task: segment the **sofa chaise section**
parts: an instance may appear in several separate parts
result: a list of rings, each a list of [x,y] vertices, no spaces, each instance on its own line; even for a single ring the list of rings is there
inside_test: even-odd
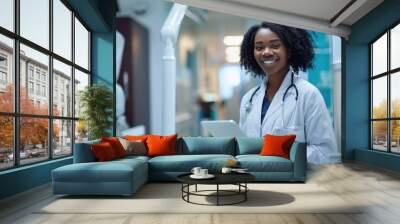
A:
[[[81,195],[130,195],[134,193],[143,185],[148,181],[148,157],[144,156],[130,156],[116,160],[104,162],[96,162],[90,149],[90,145],[96,142],[90,142],[88,143],[79,143],[75,144],[74,159],[75,163],[58,168],[52,171],[53,193],[56,194]]]

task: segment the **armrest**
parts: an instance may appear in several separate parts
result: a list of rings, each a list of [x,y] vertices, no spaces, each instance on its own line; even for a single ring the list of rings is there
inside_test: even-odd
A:
[[[91,150],[91,145],[94,144],[100,143],[100,141],[99,140],[95,140],[93,141],[86,142],[80,143],[76,143],[74,144],[73,163],[78,163],[95,162],[96,160]]]
[[[302,143],[294,142],[291,148],[290,155],[290,159],[293,163],[294,168],[293,173],[293,179],[296,181],[305,181],[306,179],[307,165],[307,147],[306,143]]]

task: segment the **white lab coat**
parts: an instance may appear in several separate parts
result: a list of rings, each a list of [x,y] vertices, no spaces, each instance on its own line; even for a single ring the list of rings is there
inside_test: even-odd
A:
[[[291,71],[290,69],[273,99],[261,124],[261,114],[262,104],[266,88],[267,78],[263,80],[259,90],[254,95],[252,102],[251,110],[246,112],[246,104],[257,87],[253,88],[244,95],[241,102],[240,111],[240,120],[239,125],[246,135],[250,137],[261,137],[267,134],[273,134],[277,135],[288,134],[296,134],[296,142],[307,142],[307,159],[309,163],[317,164],[328,163],[336,163],[341,161],[341,156],[336,143],[332,122],[322,96],[317,88],[305,80],[295,76],[294,82],[298,90],[298,99],[296,102],[296,90],[292,87],[288,92],[283,103],[282,101],[284,93],[291,82]]]

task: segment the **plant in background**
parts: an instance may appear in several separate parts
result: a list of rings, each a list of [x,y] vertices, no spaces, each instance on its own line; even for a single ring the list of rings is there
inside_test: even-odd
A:
[[[79,105],[82,109],[82,113],[81,117],[84,122],[87,126],[88,131],[90,140],[99,138],[107,136],[111,136],[110,135],[109,131],[112,125],[112,115],[113,97],[112,93],[109,88],[102,84],[96,84],[85,88],[80,94],[80,101]]]
[[[87,130],[88,132],[86,123],[84,120],[79,120],[78,122],[77,120],[76,127],[76,141],[80,142],[85,140],[85,135],[86,137],[88,133],[87,134]]]

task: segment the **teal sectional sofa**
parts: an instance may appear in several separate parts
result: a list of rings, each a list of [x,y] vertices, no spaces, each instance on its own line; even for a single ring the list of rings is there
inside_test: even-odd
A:
[[[258,155],[263,145],[263,140],[259,138],[227,138],[205,137],[182,137],[177,140],[177,155],[152,157],[140,156],[128,156],[121,159],[105,162],[96,162],[89,145],[99,142],[95,141],[75,144],[74,157],[74,163],[52,170],[52,185],[54,194],[83,195],[132,195],[143,185],[148,182],[176,181],[178,175],[189,172],[194,167],[198,166],[209,169],[210,172],[219,172],[228,160],[235,159],[242,168],[247,168],[250,173],[254,175],[259,182],[304,182],[306,178],[306,144],[293,143],[290,154],[290,160],[280,157]]]

